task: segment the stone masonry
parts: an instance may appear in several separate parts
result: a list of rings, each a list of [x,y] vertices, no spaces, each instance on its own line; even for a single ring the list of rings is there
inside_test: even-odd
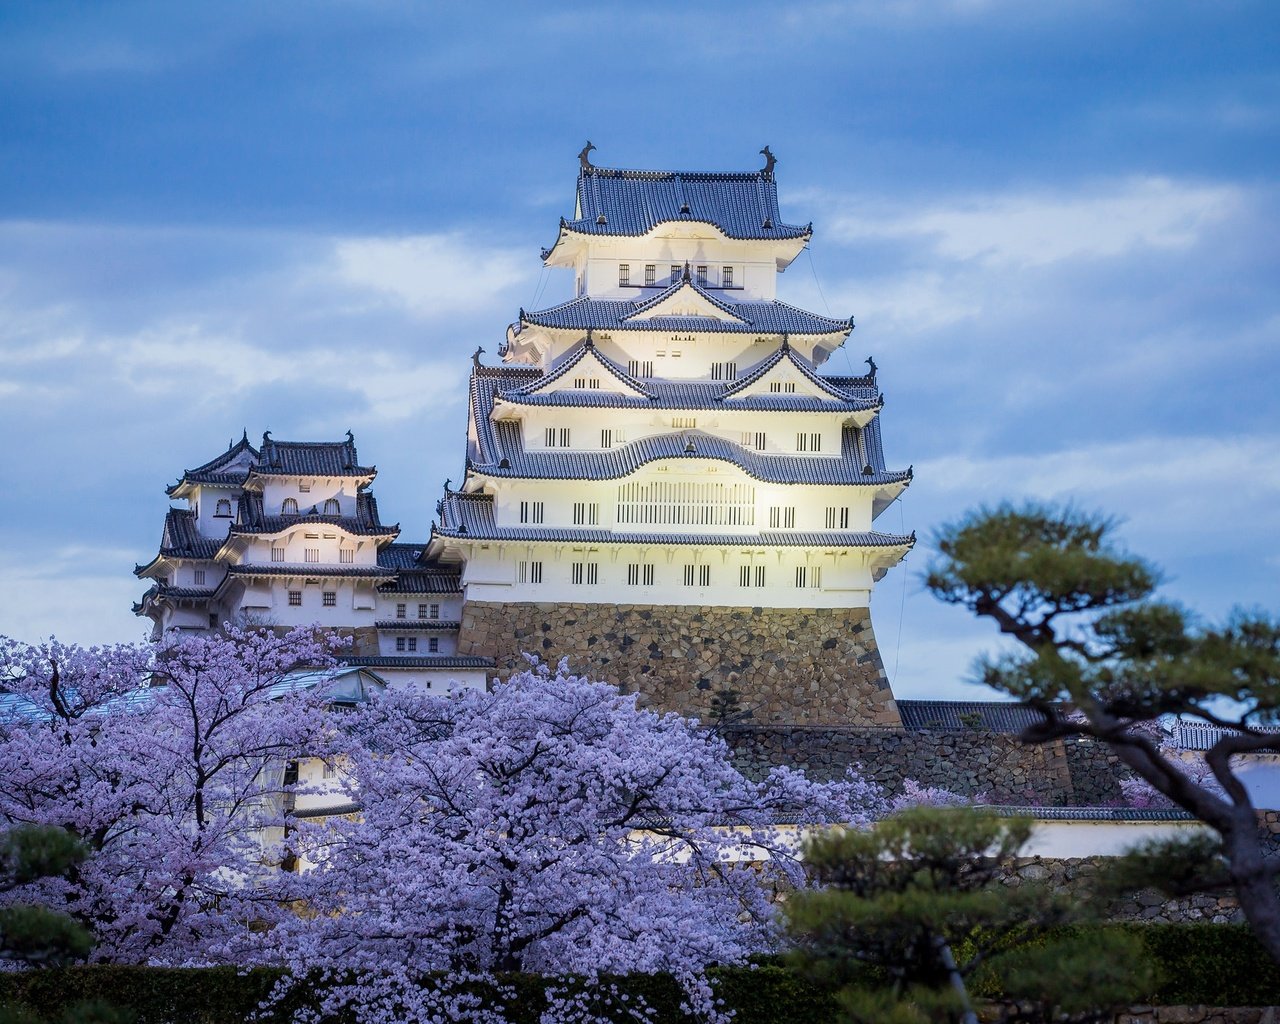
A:
[[[721,689],[735,689],[754,722],[820,725],[901,726],[866,609],[786,609],[548,603],[465,603],[459,639],[459,653],[495,658],[499,675],[524,666],[523,651],[552,663],[566,656],[572,670],[641,694],[650,707],[706,718],[712,696]]]

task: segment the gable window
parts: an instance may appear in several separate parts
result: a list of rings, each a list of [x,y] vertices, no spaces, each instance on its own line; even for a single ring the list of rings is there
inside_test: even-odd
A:
[[[322,595],[322,603],[324,607],[336,607],[336,592],[330,591],[325,591]]]
[[[298,515],[298,501],[294,498],[290,497],[283,500],[281,510],[281,515],[294,516]]]
[[[653,287],[656,283],[656,264],[647,264],[645,267],[645,285],[648,287]]]
[[[204,569],[196,569],[194,572],[194,584],[197,586],[202,586],[205,584],[206,572]]]
[[[619,264],[618,281],[619,286],[629,286],[630,282],[630,268],[628,263]]]
[[[271,562],[281,562],[285,561],[286,548],[280,547],[273,546],[271,549]]]
[[[545,503],[542,501],[520,501],[520,515],[519,520],[521,524],[528,523],[541,524],[544,520]]]
[[[695,417],[673,417],[671,423],[673,429],[695,429],[697,425],[697,421]]]
[[[354,549],[340,549],[339,554],[339,563],[353,564],[354,560]]]
[[[398,603],[396,606],[396,611],[395,615],[396,619],[405,619],[407,616],[407,605],[404,603]]]
[[[573,562],[571,566],[571,582],[575,585],[598,585],[598,563]]]
[[[319,563],[320,559],[320,549],[316,548],[304,548],[305,563]]]
[[[518,563],[518,582],[525,583],[540,584],[542,581],[542,574],[543,564],[541,560],[535,561],[522,561]]]
[[[795,393],[797,385],[793,382],[781,382],[775,381],[770,383],[770,391],[773,393]]]
[[[326,515],[340,515],[340,506],[337,498],[330,498],[325,501],[322,512]]]
[[[288,593],[288,605],[292,607],[300,607],[302,604],[302,591],[290,590]]]
[[[574,389],[599,389],[601,383],[598,377],[589,378],[583,377],[578,377],[574,379]]]
[[[722,266],[721,278],[722,288],[733,288],[734,272],[733,266]]]
[[[215,517],[230,517],[232,514],[232,508],[230,499],[223,498],[217,500],[215,510]]]
[[[722,380],[731,381],[736,379],[737,375],[737,364],[733,361],[726,361],[724,362],[713,362],[711,365],[711,376],[712,380]]]
[[[701,286],[706,286],[707,282],[707,265],[698,265],[696,268],[696,275],[697,283]]]
[[[575,502],[573,506],[573,525],[597,525],[599,517],[599,504],[595,502]]]

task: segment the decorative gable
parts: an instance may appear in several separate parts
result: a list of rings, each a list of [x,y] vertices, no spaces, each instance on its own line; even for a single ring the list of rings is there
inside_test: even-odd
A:
[[[729,323],[748,325],[749,321],[733,312],[729,307],[716,302],[699,290],[690,282],[686,281],[682,286],[622,319],[623,323],[661,318],[679,318],[698,317]]]

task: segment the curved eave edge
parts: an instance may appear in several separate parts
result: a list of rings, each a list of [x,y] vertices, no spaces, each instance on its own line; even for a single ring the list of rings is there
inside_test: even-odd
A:
[[[583,239],[600,238],[643,238],[666,224],[703,225],[716,231],[727,241],[796,242],[801,242],[801,250],[811,240],[813,233],[813,223],[802,226],[785,224],[769,229],[778,233],[773,236],[737,236],[729,234],[719,225],[712,222],[691,217],[687,219],[661,219],[643,232],[596,232],[579,230],[569,221],[561,217],[559,235],[552,246],[539,250],[544,265],[550,265],[551,258],[569,235]],[[789,266],[796,257],[792,257],[784,264]]]

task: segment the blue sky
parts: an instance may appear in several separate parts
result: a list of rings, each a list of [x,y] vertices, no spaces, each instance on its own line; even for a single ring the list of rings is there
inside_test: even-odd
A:
[[[813,244],[780,281],[784,299],[858,322],[837,373],[875,354],[887,398],[883,428],[891,464],[916,466],[916,484],[880,524],[923,536],[978,503],[1033,496],[1104,508],[1124,518],[1125,542],[1166,566],[1169,593],[1214,618],[1236,604],[1280,607],[1280,419],[1276,394],[1280,371],[1280,9],[1270,3],[1075,3],[957,0],[774,4],[735,4],[11,3],[0,6],[0,458],[0,634],[97,642],[143,635],[128,606],[142,591],[129,570],[155,553],[170,482],[241,435],[321,440],[355,430],[363,459],[377,463],[380,508],[410,538],[425,537],[442,480],[460,477],[468,355],[480,344],[492,354],[519,307],[546,306],[568,294],[567,274],[542,271],[536,254],[571,208],[578,148],[590,137],[602,166],[750,170],[771,144],[786,218],[816,224]],[[885,660],[900,696],[981,696],[965,679],[973,656],[994,645],[989,628],[921,593],[926,543],[878,589],[873,611]]]

